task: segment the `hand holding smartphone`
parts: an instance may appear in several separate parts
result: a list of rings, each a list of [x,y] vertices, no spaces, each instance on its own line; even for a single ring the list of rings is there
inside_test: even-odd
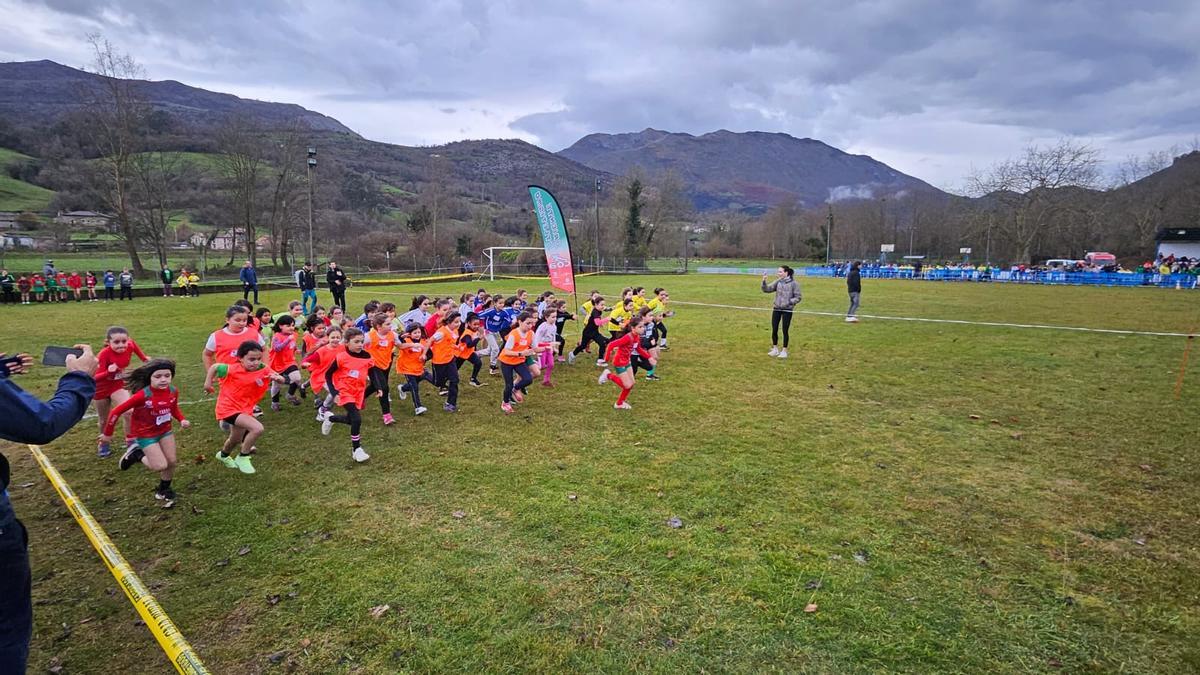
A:
[[[80,357],[84,353],[82,348],[78,348],[57,346],[47,346],[43,355],[42,365],[49,366],[66,366],[66,360],[68,356]]]

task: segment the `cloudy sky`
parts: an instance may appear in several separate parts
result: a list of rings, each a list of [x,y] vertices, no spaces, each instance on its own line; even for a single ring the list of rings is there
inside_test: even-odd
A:
[[[5,27],[0,61],[50,59],[79,68],[89,62],[85,35],[98,32],[142,62],[150,79],[170,79],[251,98],[293,102],[335,117],[368,138],[404,144],[432,144],[467,138],[519,137],[556,152],[589,132],[632,132],[648,127],[699,134],[719,129],[777,131],[816,138],[850,152],[865,153],[944,188],[959,186],[965,173],[1016,153],[1023,145],[1070,136],[1091,141],[1113,162],[1131,154],[1193,144],[1200,129],[1200,1],[929,0],[578,0],[574,2],[478,0],[296,2],[265,0],[179,2],[175,0],[0,0]]]

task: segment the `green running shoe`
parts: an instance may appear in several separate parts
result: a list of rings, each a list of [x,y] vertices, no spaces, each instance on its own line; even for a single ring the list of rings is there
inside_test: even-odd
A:
[[[237,464],[233,458],[226,455],[221,452],[216,453],[216,458],[224,465],[229,468],[234,469],[238,468]]]
[[[235,459],[236,466],[243,474],[254,474],[256,471],[251,462],[251,458],[249,455],[241,454]]]

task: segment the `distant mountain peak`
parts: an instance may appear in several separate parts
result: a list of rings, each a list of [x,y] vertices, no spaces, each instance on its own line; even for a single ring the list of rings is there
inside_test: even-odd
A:
[[[332,118],[294,104],[257,101],[195,87],[173,80],[136,80],[141,93],[152,106],[192,124],[210,125],[234,114],[247,116],[267,125],[285,125],[297,119],[312,130],[354,134],[352,130]],[[45,124],[79,108],[78,86],[80,82],[98,81],[101,76],[47,60],[0,63],[0,114],[12,121],[35,125]]]
[[[797,138],[783,132],[717,130],[699,135],[646,128],[643,132],[619,134],[592,133],[559,153],[588,167],[621,175],[636,167],[652,175],[670,170],[678,174],[689,187],[693,203],[700,209],[733,208],[758,213],[782,201],[795,200],[808,207],[845,199],[868,199],[905,190],[938,191],[933,187],[865,155],[852,155],[813,138]]]

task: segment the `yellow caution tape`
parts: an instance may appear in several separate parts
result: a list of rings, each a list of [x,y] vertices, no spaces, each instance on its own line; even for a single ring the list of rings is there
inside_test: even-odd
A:
[[[108,536],[77,497],[40,448],[35,445],[29,445],[32,454],[118,583],[179,673],[186,675],[206,675],[210,673],[193,649],[112,542]]]

